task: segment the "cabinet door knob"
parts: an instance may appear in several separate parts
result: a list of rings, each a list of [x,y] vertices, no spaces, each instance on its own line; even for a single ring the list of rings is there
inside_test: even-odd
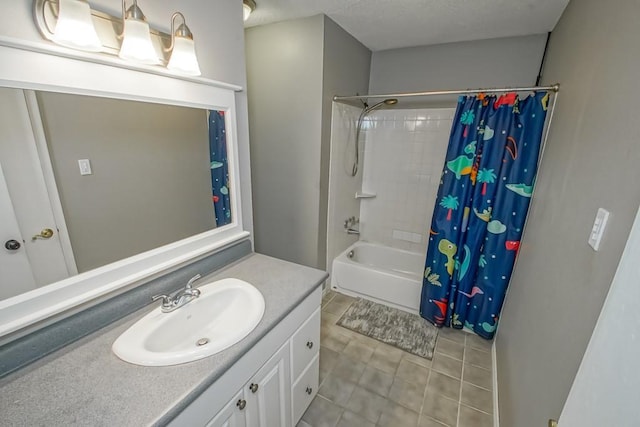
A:
[[[259,387],[258,384],[254,383],[252,383],[249,388],[250,388],[250,389],[252,393],[256,393]]]
[[[308,395],[311,395],[313,391],[314,390],[310,387],[307,387],[306,390],[305,390]]]
[[[246,406],[246,400],[242,399],[241,399],[237,402],[236,406],[241,410],[243,410]]]
[[[310,349],[312,349],[313,345],[313,342],[312,341],[308,341],[306,344],[306,346]]]

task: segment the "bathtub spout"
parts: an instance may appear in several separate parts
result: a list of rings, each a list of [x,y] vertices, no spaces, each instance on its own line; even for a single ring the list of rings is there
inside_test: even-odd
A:
[[[359,230],[352,228],[347,228],[346,230],[347,234],[354,235],[358,235],[360,234]]]

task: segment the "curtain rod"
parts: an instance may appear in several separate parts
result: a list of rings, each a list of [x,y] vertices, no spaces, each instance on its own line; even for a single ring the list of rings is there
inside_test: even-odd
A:
[[[397,98],[417,96],[451,95],[459,95],[477,93],[495,93],[518,92],[545,90],[556,92],[560,90],[560,85],[558,83],[548,86],[519,87],[503,88],[487,88],[456,90],[443,90],[437,91],[415,92],[388,94],[352,95],[354,96],[334,96],[332,101],[356,100],[370,98]]]

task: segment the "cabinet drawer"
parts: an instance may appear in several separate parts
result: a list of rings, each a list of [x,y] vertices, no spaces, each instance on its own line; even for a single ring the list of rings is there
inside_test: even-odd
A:
[[[292,388],[292,401],[293,425],[296,425],[306,410],[317,393],[319,378],[319,355],[316,355],[305,371],[302,374],[294,384]]]
[[[296,331],[292,337],[291,357],[292,365],[292,381],[295,381],[316,354],[318,354],[320,343],[320,329],[321,325],[320,316],[320,308],[318,308],[304,324]]]

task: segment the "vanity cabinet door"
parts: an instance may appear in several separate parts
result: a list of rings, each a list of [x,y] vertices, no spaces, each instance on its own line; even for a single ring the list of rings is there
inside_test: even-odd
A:
[[[320,345],[320,339],[321,319],[320,308],[318,308],[309,318],[294,334],[291,340],[292,350],[292,380],[296,381],[300,375],[307,367],[313,358],[318,354]]]
[[[291,402],[290,355],[290,348],[288,340],[276,353],[256,374],[247,384],[244,391],[247,398],[247,404],[251,406],[248,418],[248,427],[291,427]]]
[[[205,427],[247,427],[247,414],[250,408],[246,408],[248,404],[244,394],[244,390],[240,390],[230,401]]]

